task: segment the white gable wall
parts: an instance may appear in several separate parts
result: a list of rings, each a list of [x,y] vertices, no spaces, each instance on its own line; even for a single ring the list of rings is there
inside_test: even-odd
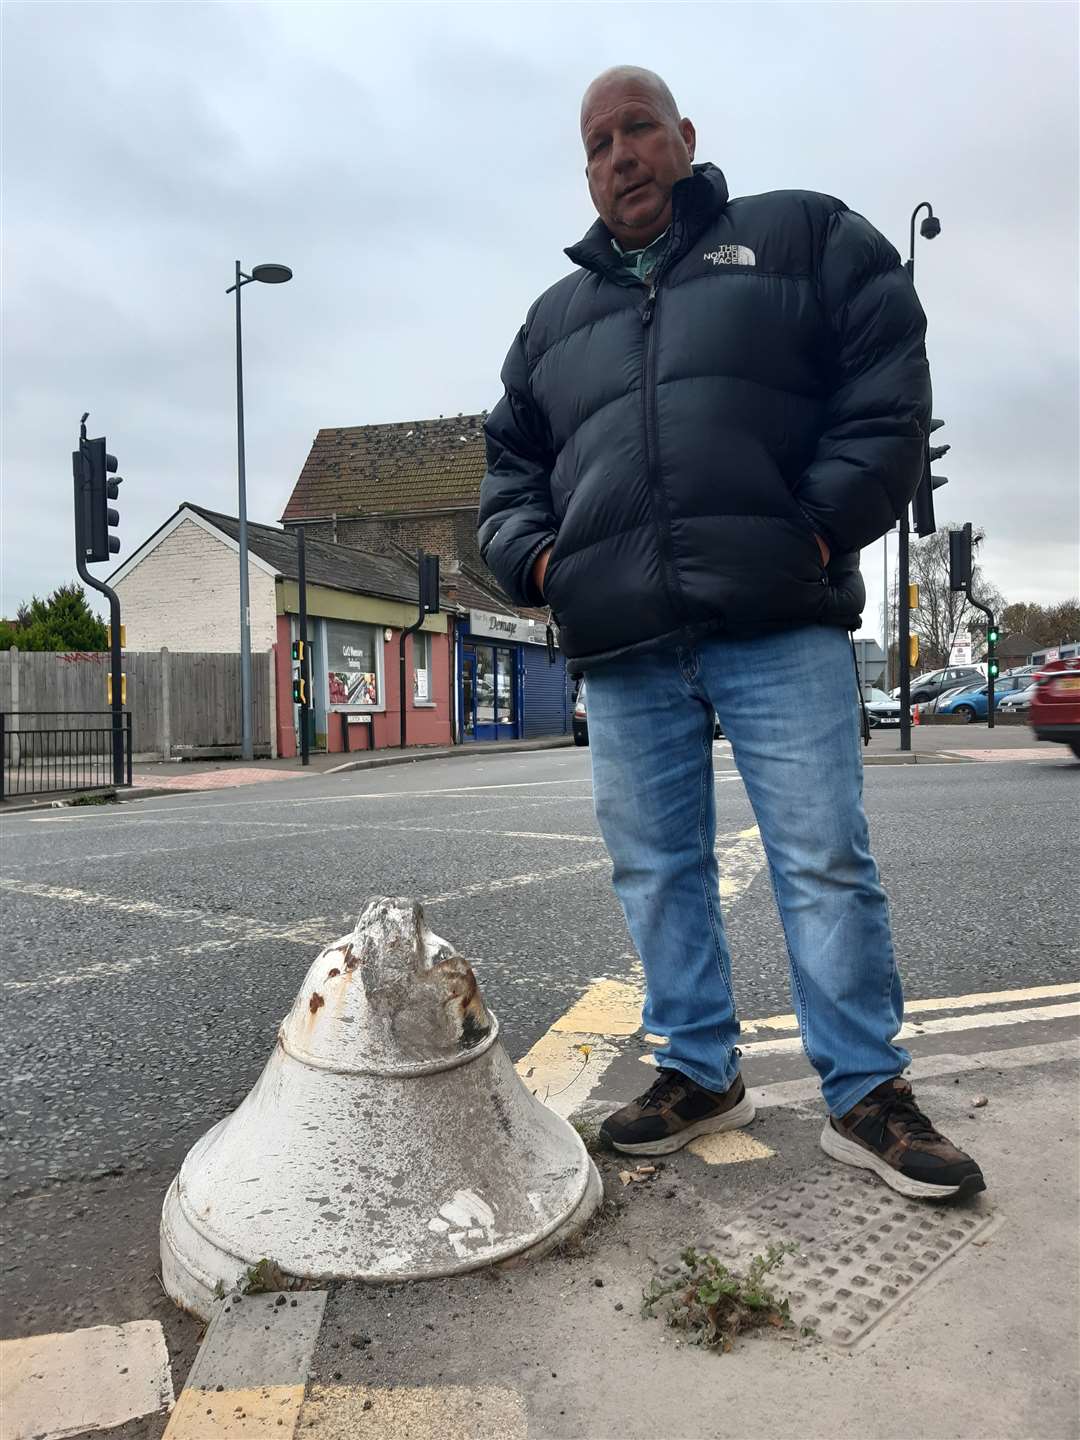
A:
[[[236,547],[184,512],[151,550],[112,582],[120,598],[128,650],[154,650],[164,646],[176,651],[238,652],[240,648],[239,591],[239,561]],[[267,651],[276,641],[275,579],[249,554],[249,593],[252,652]]]

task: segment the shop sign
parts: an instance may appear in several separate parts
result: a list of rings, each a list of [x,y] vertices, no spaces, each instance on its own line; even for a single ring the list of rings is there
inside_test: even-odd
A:
[[[546,645],[546,627],[536,621],[520,617],[476,610],[471,610],[469,614],[470,632],[474,637],[488,637],[504,641],[542,645]]]

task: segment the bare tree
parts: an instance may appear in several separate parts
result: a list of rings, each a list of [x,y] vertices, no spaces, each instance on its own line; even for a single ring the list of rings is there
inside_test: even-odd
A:
[[[923,540],[912,539],[909,555],[909,579],[919,587],[919,606],[910,612],[910,632],[918,637],[920,647],[919,672],[947,666],[954,637],[962,627],[968,629],[972,635],[974,655],[981,656],[985,646],[986,621],[981,612],[968,605],[966,594],[951,591],[949,584],[949,550],[948,529],[942,528]],[[1000,617],[1005,607],[1004,597],[986,577],[979,566],[973,562],[971,590]],[[898,568],[893,567],[891,577],[889,652],[897,646],[899,609]],[[986,533],[977,530],[973,535],[973,552],[977,550]]]

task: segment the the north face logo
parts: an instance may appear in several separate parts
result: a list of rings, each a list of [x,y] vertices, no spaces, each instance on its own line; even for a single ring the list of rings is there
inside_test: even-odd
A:
[[[756,258],[754,253],[750,248],[743,245],[730,244],[720,246],[716,249],[704,254],[703,259],[716,265],[727,264],[749,266],[756,266]]]

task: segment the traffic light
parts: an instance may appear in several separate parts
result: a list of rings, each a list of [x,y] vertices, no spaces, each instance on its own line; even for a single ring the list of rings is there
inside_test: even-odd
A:
[[[999,674],[999,663],[996,656],[996,648],[999,638],[999,630],[996,624],[992,622],[987,628],[987,672],[989,678],[997,678]]]
[[[972,527],[969,521],[961,531],[949,531],[950,591],[969,592],[972,578]]]
[[[419,562],[420,609],[423,614],[436,614],[440,612],[441,605],[440,596],[440,564],[438,555],[421,552]]]
[[[930,446],[928,437],[924,452],[924,460],[922,477],[913,501],[914,529],[919,536],[925,537],[935,533],[936,524],[932,491],[948,483],[947,477],[931,475],[931,467],[951,449],[950,445]],[[929,424],[931,433],[941,428],[945,422],[934,417]]]
[[[121,477],[112,478],[118,467],[117,458],[107,452],[105,436],[94,439],[81,439],[77,460],[81,467],[81,484],[78,489],[80,500],[80,537],[85,561],[91,563],[106,561],[121,550],[119,536],[110,532],[119,524],[120,514],[107,503],[118,498]]]
[[[307,691],[306,681],[302,675],[294,679],[293,684],[293,704],[306,707],[307,703],[306,691]]]
[[[304,658],[304,642],[300,640],[292,642],[292,661],[294,665],[302,665]]]

